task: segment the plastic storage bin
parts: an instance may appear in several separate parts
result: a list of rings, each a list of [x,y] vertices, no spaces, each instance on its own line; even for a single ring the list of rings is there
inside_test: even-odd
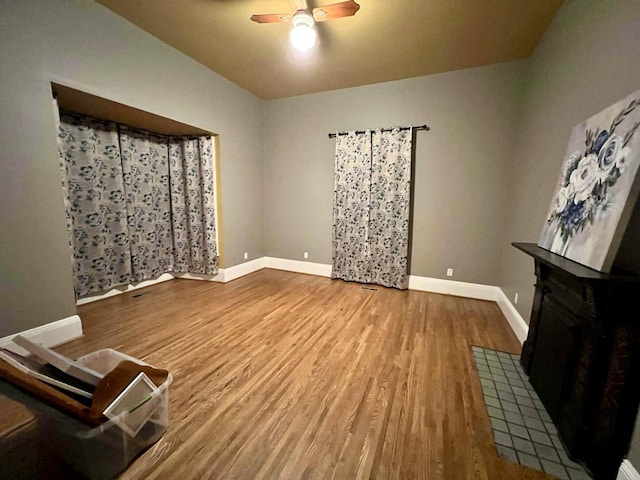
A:
[[[168,426],[169,404],[169,386],[173,380],[170,373],[167,379],[152,396],[150,402],[154,402],[153,413],[134,438],[116,426],[117,419],[109,420],[99,426],[92,428],[62,412],[45,404],[18,390],[16,398],[32,410],[37,417],[41,440],[62,463],[72,471],[88,479],[112,479],[124,470],[138,455],[151,446],[162,436]],[[76,359],[81,363],[98,372],[106,374],[124,360],[128,360],[144,365],[150,365],[140,360],[111,349],[103,349]],[[120,416],[127,416],[126,412]]]

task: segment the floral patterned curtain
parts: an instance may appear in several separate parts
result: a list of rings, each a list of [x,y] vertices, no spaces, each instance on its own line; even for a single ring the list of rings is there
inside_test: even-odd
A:
[[[412,129],[396,129],[389,131],[380,130],[361,132],[350,132],[345,135],[337,135],[334,201],[333,250],[332,278],[375,284],[403,289],[407,289],[407,265],[409,238],[411,178]]]
[[[173,138],[169,148],[169,162],[171,193],[171,212],[173,221],[174,267],[176,272],[184,273],[217,274],[218,268],[215,215],[215,199],[213,161],[213,140],[209,137],[197,138]]]
[[[123,174],[120,158],[120,151],[116,124],[63,113],[60,117],[58,144],[63,171],[63,186],[68,194],[65,200],[67,220],[70,229],[73,248],[73,271],[75,292],[78,297],[130,282],[131,264]]]
[[[390,131],[374,131],[372,143],[372,170],[369,237],[371,252],[371,277],[370,282],[389,287],[407,288],[407,266],[409,238],[411,179],[412,129],[394,129]]]
[[[336,135],[335,181],[333,215],[333,257],[332,278],[369,284],[371,276],[370,248],[368,235],[369,227],[369,213],[371,178],[371,131],[361,133],[351,132],[345,135]]]
[[[157,277],[166,272],[217,274],[218,268],[215,217],[214,154],[212,137],[190,138],[162,136],[75,114],[61,113],[58,143],[63,179],[67,224],[72,235],[74,284],[77,298],[114,287]]]
[[[54,94],[53,101],[53,105],[55,125],[58,133],[57,140],[59,167],[60,167],[62,188],[64,193],[63,198],[63,202],[65,213],[65,224],[68,232],[73,232],[73,223],[71,213],[70,195],[68,194],[66,157],[61,129],[61,115],[56,97]],[[73,239],[73,235],[69,234],[69,252],[72,266],[75,264]]]
[[[124,177],[131,257],[132,277],[136,282],[152,278],[156,278],[162,274],[173,270],[173,248],[170,213],[168,154],[170,138],[120,126],[120,136],[121,158]]]

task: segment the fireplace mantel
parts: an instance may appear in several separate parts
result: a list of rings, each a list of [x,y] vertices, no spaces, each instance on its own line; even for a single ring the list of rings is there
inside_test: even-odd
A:
[[[521,361],[530,381],[557,427],[559,435],[572,459],[584,465],[597,480],[615,479],[620,464],[628,450],[640,399],[640,276],[601,273],[529,243],[513,243],[513,246],[534,258],[536,279],[534,301],[531,313],[528,336],[523,346]]]

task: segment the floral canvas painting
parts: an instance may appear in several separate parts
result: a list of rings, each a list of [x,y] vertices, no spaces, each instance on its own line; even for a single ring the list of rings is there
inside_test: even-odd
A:
[[[640,91],[637,91],[578,125],[572,131],[560,176],[538,245],[543,248],[599,271],[609,272],[636,202],[640,185],[638,181],[638,168],[640,161]]]

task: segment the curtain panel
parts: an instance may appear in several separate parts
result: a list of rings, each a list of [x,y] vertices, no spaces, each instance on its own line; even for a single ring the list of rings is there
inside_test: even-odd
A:
[[[67,188],[65,200],[67,223],[70,230],[73,253],[72,268],[76,295],[81,296],[104,290],[116,285],[126,284],[131,281],[131,261],[124,182],[117,128],[117,124],[61,113],[58,141],[60,158],[63,162],[63,188]]]
[[[412,140],[412,129],[395,129],[388,131],[379,130],[360,132],[349,132],[345,135],[336,135],[336,154],[333,223],[333,254],[332,277],[362,283],[371,283],[403,289],[407,288],[407,278],[410,214]]]
[[[210,137],[192,138],[163,136],[75,114],[61,113],[58,140],[67,223],[73,248],[73,269],[76,298],[96,293],[114,287],[157,277],[168,272],[216,274],[218,269],[215,219],[215,182],[213,166],[213,141]]]
[[[369,240],[371,252],[371,283],[398,288],[407,288],[407,279],[410,214],[412,141],[412,129],[395,129],[391,131],[375,131],[372,137],[371,196],[370,209]]]
[[[173,248],[170,207],[168,159],[168,138],[120,126],[120,144],[126,203],[131,256],[132,279],[136,282],[157,277],[164,273],[173,271]]]
[[[332,278],[365,283],[370,283],[371,271],[369,233],[369,212],[371,181],[371,131],[360,134],[353,132],[336,136],[336,156],[333,219],[333,259]]]
[[[190,138],[174,139],[169,146],[169,167],[171,190],[171,205],[174,251],[174,271],[181,273],[216,274],[218,269],[217,247],[215,217],[215,182],[213,166],[213,141],[209,136],[199,138]]]

